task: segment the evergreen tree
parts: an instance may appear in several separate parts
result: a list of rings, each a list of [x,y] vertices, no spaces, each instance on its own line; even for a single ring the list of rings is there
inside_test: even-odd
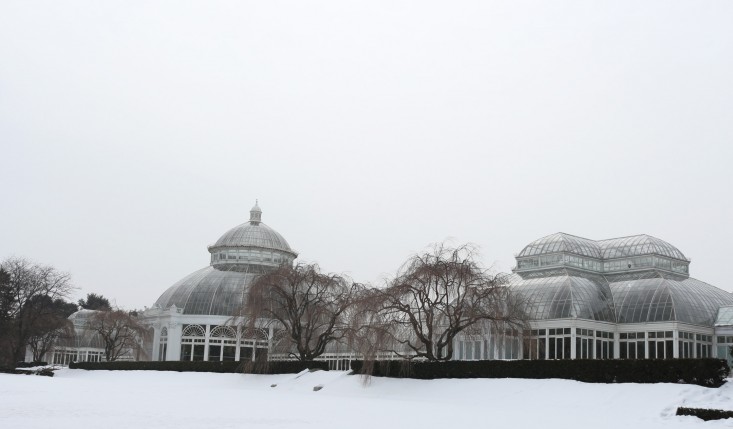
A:
[[[86,299],[79,299],[78,304],[84,309],[95,310],[108,311],[112,310],[109,300],[100,294],[88,293]]]
[[[0,323],[11,319],[13,299],[13,292],[10,283],[10,274],[1,267],[0,268]]]

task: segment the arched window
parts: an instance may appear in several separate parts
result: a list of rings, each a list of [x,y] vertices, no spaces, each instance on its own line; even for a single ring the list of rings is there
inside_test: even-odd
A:
[[[236,332],[233,327],[227,326],[215,326],[211,331],[210,337],[236,338]]]
[[[230,326],[212,326],[210,331],[208,361],[232,361],[236,360],[236,346],[237,342],[236,337],[236,330]]]
[[[205,337],[205,328],[200,325],[185,325],[184,327],[182,337]]]
[[[269,336],[267,330],[257,328],[242,330],[240,344],[240,353],[239,357],[240,361],[259,360],[267,360],[269,344]]]
[[[204,361],[205,344],[206,338],[205,340],[206,331],[204,327],[200,325],[184,325],[181,341],[181,361]]]
[[[161,330],[159,344],[159,352],[158,361],[165,361],[167,354],[168,332],[167,327],[163,327]]]

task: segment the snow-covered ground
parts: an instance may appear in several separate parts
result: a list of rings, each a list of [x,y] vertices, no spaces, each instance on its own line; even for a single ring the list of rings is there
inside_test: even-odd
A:
[[[75,428],[161,428],[165,429],[202,428],[380,428],[547,428],[620,428],[733,427],[733,419],[705,422],[696,418],[673,416],[678,406],[733,409],[733,381],[718,389],[672,384],[592,384],[563,380],[488,379],[422,381],[372,378],[366,386],[361,378],[341,372],[322,372],[282,375],[256,375],[135,371],[89,371],[62,369],[53,377],[0,374],[0,428]]]

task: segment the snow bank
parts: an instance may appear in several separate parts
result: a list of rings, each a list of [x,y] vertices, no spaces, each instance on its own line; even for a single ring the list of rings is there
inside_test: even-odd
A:
[[[733,382],[718,389],[672,384],[589,384],[565,380],[485,379],[423,381],[419,380],[372,378],[366,385],[362,378],[341,372],[323,372],[277,375],[256,375],[135,371],[88,371],[63,369],[52,378],[0,374],[0,428],[55,428],[102,427],[106,429],[138,427],[172,429],[208,427],[225,428],[296,428],[309,427],[328,428],[407,428],[483,427],[594,428],[630,428],[721,427],[733,427],[733,419],[705,423],[695,417],[678,417],[673,415],[678,405],[733,409]]]

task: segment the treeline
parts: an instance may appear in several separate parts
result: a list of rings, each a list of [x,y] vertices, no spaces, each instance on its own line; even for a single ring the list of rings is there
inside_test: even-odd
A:
[[[24,360],[26,347],[30,348],[33,354],[33,360],[39,361],[57,339],[70,333],[73,328],[68,321],[68,316],[77,310],[77,305],[67,301],[72,289],[69,274],[60,272],[52,267],[38,264],[22,258],[10,258],[0,264],[0,367],[10,367]]]
[[[68,300],[74,289],[69,274],[57,270],[53,267],[35,263],[25,258],[8,258],[0,264],[0,368],[12,368],[25,360],[26,351],[30,350],[33,361],[41,361],[49,350],[59,341],[73,338],[75,334],[73,325],[67,318],[80,308],[94,310],[98,310],[102,313],[114,312],[108,299],[101,295],[91,293],[76,303]]]

